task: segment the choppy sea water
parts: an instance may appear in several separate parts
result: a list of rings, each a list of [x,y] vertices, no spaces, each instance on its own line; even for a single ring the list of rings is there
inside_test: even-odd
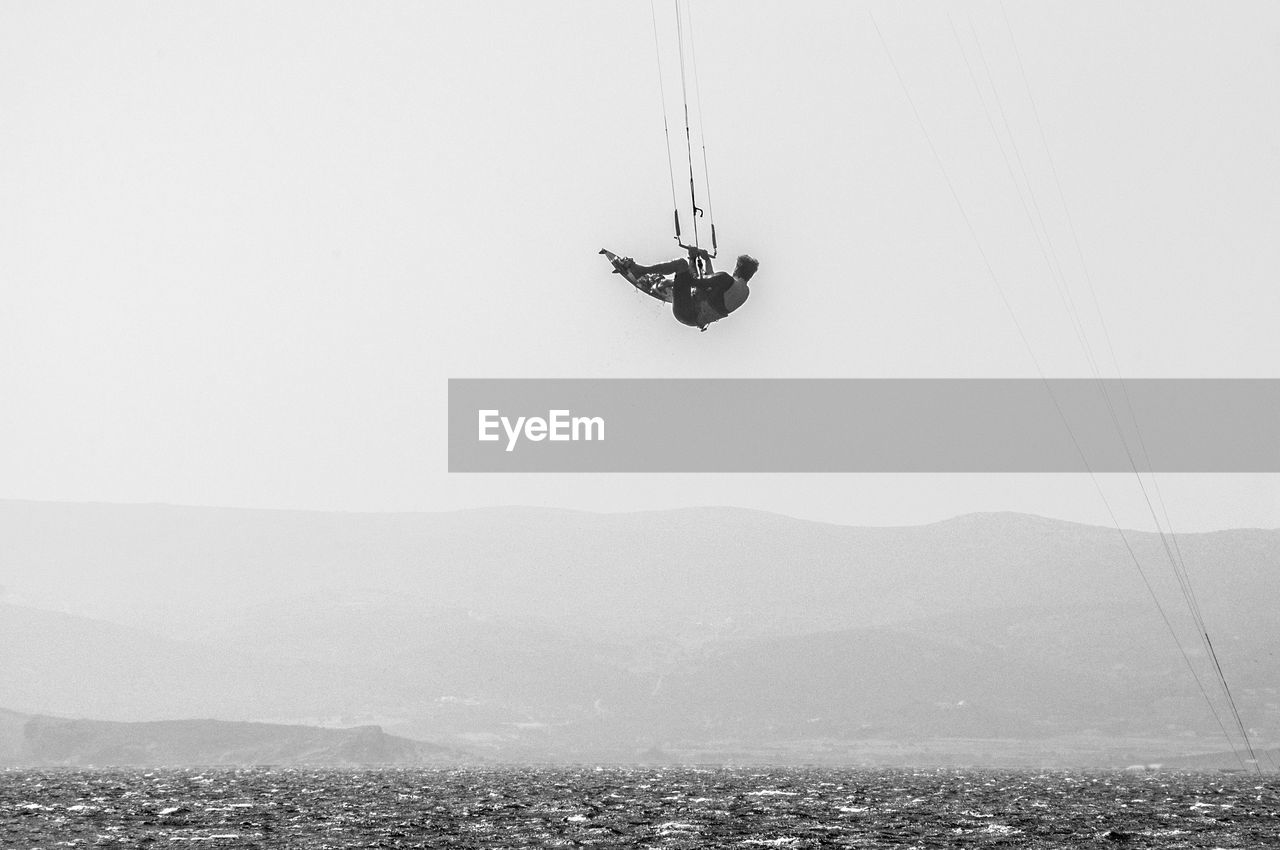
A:
[[[812,769],[573,768],[561,769],[343,771],[303,769],[128,771],[9,771],[0,773],[0,846],[7,850],[62,847],[465,848],[555,847],[782,848],[857,847],[1070,847],[1251,848],[1280,846],[1280,777],[1218,774],[1045,773],[974,771],[883,771]]]

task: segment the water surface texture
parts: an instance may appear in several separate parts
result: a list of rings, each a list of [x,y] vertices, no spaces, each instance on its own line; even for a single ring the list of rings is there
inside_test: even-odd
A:
[[[0,847],[11,848],[114,846],[142,847],[453,848],[559,847],[1093,847],[1252,848],[1280,845],[1280,778],[1235,774],[710,769],[588,767],[565,769],[327,771],[304,769],[144,771],[7,771],[0,782]]]

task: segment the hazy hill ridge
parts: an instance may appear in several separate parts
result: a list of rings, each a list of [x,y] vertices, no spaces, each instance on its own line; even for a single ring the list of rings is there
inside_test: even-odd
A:
[[[869,742],[971,738],[1048,742],[1068,735],[1092,740],[1161,739],[1197,753],[1221,749],[1220,732],[1115,530],[1014,514],[981,514],[918,527],[857,529],[723,507],[620,515],[519,508],[436,514],[346,514],[0,502],[0,580],[11,604],[0,604],[0,703],[25,712],[131,721],[200,716],[332,726],[377,723],[396,733],[507,757],[594,759],[708,747],[709,759],[788,741],[787,758],[850,752]],[[1280,531],[1242,530],[1178,536],[1206,618],[1246,717],[1263,741],[1280,734],[1274,602],[1280,595]],[[1205,665],[1156,534],[1128,535],[1194,665]]]
[[[0,502],[0,584],[26,605],[166,628],[221,618],[226,611],[316,598],[353,605],[396,600],[596,630],[665,632],[734,623],[741,632],[786,633],[875,625],[962,610],[1027,605],[1096,605],[1099,601],[1140,600],[1146,594],[1116,530],[1016,514],[977,514],[922,526],[870,528],[829,525],[742,509],[708,508],[625,514],[600,514],[550,509],[500,508],[431,514],[353,514],[151,506]],[[1208,612],[1267,604],[1258,591],[1276,590],[1275,570],[1280,531],[1243,530],[1178,536]],[[1136,553],[1158,581],[1167,573],[1160,539],[1153,533],[1130,532]]]
[[[30,767],[185,766],[227,765],[400,766],[455,765],[475,760],[458,751],[388,735],[376,726],[339,729],[210,720],[185,720],[127,723],[31,716],[0,709],[0,765]]]

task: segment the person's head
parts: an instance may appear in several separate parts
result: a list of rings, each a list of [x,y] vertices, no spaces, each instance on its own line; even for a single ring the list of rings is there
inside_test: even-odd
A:
[[[750,280],[757,270],[759,266],[758,261],[752,257],[746,254],[738,256],[733,276],[745,282]]]

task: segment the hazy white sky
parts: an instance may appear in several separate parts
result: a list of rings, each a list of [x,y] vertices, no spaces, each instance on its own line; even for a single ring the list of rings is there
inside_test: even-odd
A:
[[[346,509],[432,510],[510,502],[608,509],[732,503],[851,523],[921,521],[976,509],[1014,509],[1105,522],[1089,480],[1059,476],[449,476],[444,469],[447,377],[757,376],[764,377],[1033,376],[1036,371],[980,255],[981,246],[1046,375],[1087,376],[1090,369],[1007,169],[1025,169],[1094,351],[1106,350],[999,3],[695,2],[697,56],[718,229],[724,254],[748,251],[762,260],[748,308],[700,335],[607,275],[598,247],[655,260],[671,255],[670,198],[649,2],[465,3],[6,3],[0,12],[0,497]],[[1122,372],[1132,377],[1280,376],[1278,261],[1280,6],[1272,2],[1082,2],[1008,3],[1008,16]],[[1268,475],[1161,478],[1179,526],[1280,525],[1280,485]],[[972,239],[872,24],[873,15],[976,233]],[[986,87],[984,55],[1005,115],[983,88],[997,130],[1008,120],[1017,149],[1005,162],[963,57]],[[1137,489],[1120,476],[1103,482],[1124,505]]]

